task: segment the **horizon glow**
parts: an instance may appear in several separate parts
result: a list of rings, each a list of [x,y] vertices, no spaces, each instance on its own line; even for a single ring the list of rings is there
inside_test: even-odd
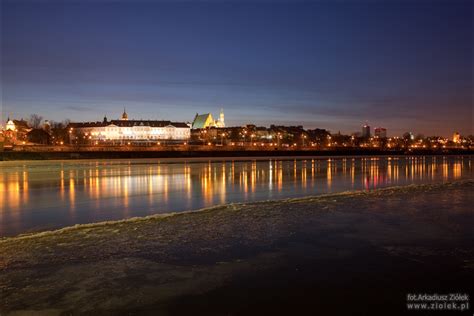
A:
[[[118,118],[125,106],[131,119],[158,119],[191,122],[196,112],[217,114],[224,107],[228,127],[248,124],[265,125],[303,125],[306,129],[321,128],[344,133],[358,132],[365,121],[372,127],[386,127],[389,135],[400,135],[408,130],[416,134],[450,136],[455,130],[464,135],[473,134],[473,79],[472,74],[473,4],[468,1],[389,1],[382,4],[369,1],[351,1],[347,2],[311,1],[291,3],[286,1],[208,2],[91,1],[77,2],[6,0],[1,3],[1,71],[2,83],[1,122],[10,115],[17,119],[36,113],[49,120],[101,121],[104,115],[111,119]]]

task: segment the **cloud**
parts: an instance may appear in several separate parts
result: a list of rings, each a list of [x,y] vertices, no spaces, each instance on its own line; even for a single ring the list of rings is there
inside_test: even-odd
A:
[[[63,109],[68,110],[80,112],[89,111],[97,111],[97,109],[92,107],[86,106],[68,105],[70,106],[64,106]]]

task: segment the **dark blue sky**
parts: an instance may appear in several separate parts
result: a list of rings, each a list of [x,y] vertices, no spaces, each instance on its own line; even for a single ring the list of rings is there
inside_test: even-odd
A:
[[[343,132],[360,131],[360,125],[367,121],[370,125],[387,127],[391,136],[410,130],[416,133],[450,135],[456,130],[464,134],[473,133],[473,5],[468,1],[356,1],[215,1],[82,1],[2,0],[2,119],[11,113],[16,117],[27,117],[34,112],[50,119],[101,120],[104,114],[111,118],[118,118],[125,105],[130,117],[191,121],[196,112],[217,112],[224,107],[228,125],[257,124],[301,124],[308,128],[320,127]]]

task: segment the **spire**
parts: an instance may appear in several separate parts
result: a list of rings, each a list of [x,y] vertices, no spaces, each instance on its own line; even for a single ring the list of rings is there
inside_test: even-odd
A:
[[[126,108],[124,106],[124,112],[123,112],[121,120],[128,120],[128,116],[126,112]]]
[[[13,121],[13,120],[10,119],[10,114],[7,119],[7,124],[6,122],[5,130],[15,131],[16,129],[15,125]]]
[[[223,108],[221,108],[219,118],[220,127],[225,127],[224,112]]]

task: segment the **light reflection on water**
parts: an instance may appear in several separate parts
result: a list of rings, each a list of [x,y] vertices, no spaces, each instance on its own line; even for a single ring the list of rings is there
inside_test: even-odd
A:
[[[386,186],[449,181],[473,177],[472,157],[440,157],[422,156],[416,157],[319,158],[289,159],[262,159],[245,161],[235,160],[177,160],[167,160],[91,161],[21,162],[0,162],[0,235],[5,236],[31,231],[55,228],[81,223],[120,219],[129,217],[202,208],[224,203],[275,199],[363,189],[367,190]]]

